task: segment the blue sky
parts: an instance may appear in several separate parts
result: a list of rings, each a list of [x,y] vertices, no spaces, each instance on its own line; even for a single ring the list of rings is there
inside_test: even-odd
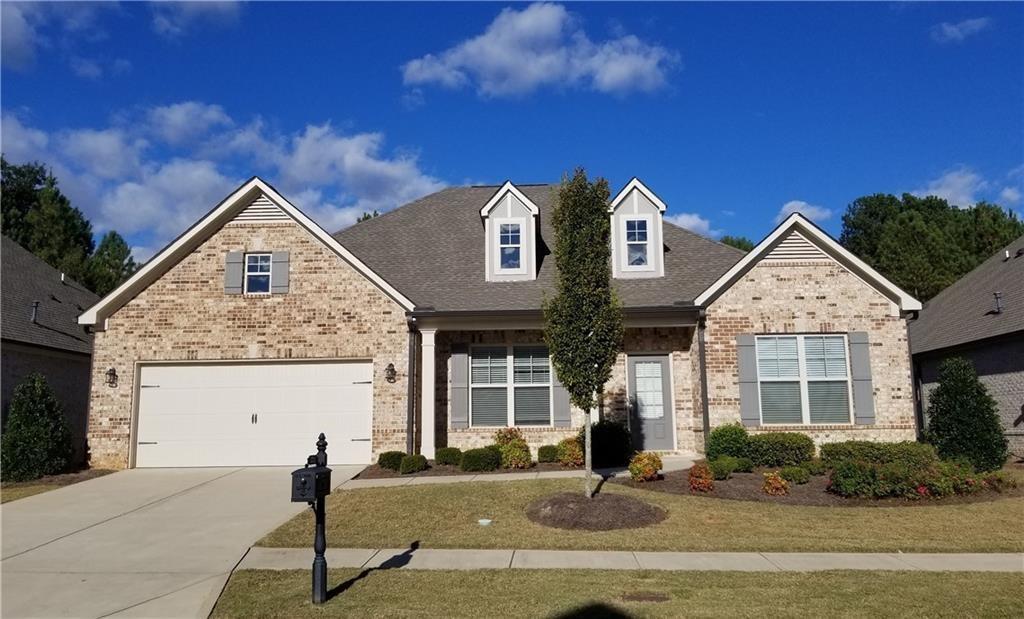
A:
[[[67,193],[101,231],[114,227],[128,238],[140,258],[147,258],[248,177],[259,173],[331,231],[351,223],[363,210],[386,210],[452,183],[553,182],[579,164],[610,181],[614,191],[638,175],[667,202],[672,220],[707,235],[765,236],[783,212],[800,209],[835,235],[848,202],[874,192],[935,193],[964,206],[986,199],[1020,211],[1024,189],[1024,3],[735,4],[326,4],[231,3],[59,5],[4,2],[2,8],[2,150],[11,161],[41,160],[53,167]]]

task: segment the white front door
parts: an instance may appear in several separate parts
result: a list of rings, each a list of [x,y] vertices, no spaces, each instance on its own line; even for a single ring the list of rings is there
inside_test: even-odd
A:
[[[178,467],[288,465],[301,466],[309,454],[315,453],[315,441],[320,432],[327,434],[329,461],[338,464],[363,464],[371,461],[372,364],[368,362],[254,362],[141,366],[140,375],[136,459],[137,467]]]

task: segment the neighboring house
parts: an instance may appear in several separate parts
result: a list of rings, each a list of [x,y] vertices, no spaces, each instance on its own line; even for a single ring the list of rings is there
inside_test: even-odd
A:
[[[327,433],[331,462],[369,463],[383,450],[416,450],[431,458],[437,446],[473,447],[489,443],[496,429],[517,425],[533,448],[575,435],[583,421],[554,374],[543,343],[541,303],[555,285],[551,215],[557,185],[448,188],[331,236],[259,178],[248,181],[78,320],[96,330],[89,438],[94,463],[112,467],[302,464],[319,432]],[[921,306],[800,215],[792,215],[747,255],[665,222],[665,203],[635,178],[610,203],[615,286],[624,306],[626,330],[622,350],[604,394],[601,415],[629,423],[639,450],[702,452],[707,427],[742,421],[753,433],[784,429],[806,432],[819,443],[845,439],[912,440],[916,432],[905,316]],[[111,372],[120,377],[115,387],[105,383]]]
[[[1002,422],[1013,453],[1024,457],[1024,235],[943,290],[925,305],[917,320],[910,321],[909,332],[919,398],[918,412],[922,426],[930,392],[937,384],[940,364],[947,358],[962,357],[972,362],[982,382],[996,401]]]
[[[77,463],[83,462],[86,454],[86,434],[88,414],[92,336],[75,320],[83,311],[97,302],[99,297],[86,289],[7,237],[2,235],[2,261],[0,265],[2,281],[2,308],[0,357],[2,394],[3,427],[6,427],[8,407],[15,389],[30,373],[41,373],[62,403],[74,443],[74,456]]]

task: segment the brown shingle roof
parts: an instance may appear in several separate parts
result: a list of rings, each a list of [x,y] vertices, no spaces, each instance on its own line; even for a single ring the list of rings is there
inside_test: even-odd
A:
[[[553,254],[554,233],[549,221],[557,185],[518,185],[519,189],[539,207],[540,235],[537,245],[539,272],[536,280],[516,282],[486,282],[485,277],[485,235],[479,210],[496,191],[498,186],[452,187],[427,196],[376,218],[359,223],[334,235],[339,242],[421,308],[431,307],[438,311],[507,311],[540,309],[543,296],[554,292],[555,272]],[[626,308],[690,305],[695,297],[743,256],[744,252],[664,222],[665,277],[646,279],[616,280],[615,284]]]

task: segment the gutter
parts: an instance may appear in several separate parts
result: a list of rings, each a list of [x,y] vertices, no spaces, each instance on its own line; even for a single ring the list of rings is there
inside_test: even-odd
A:
[[[410,454],[414,453],[416,401],[416,394],[418,359],[418,341],[419,333],[415,318],[410,316],[406,319],[409,330],[409,342],[407,366],[408,370],[407,393],[407,438],[406,453]]]
[[[424,317],[440,317],[465,318],[488,317],[543,317],[543,309],[538,309],[454,310],[436,310],[431,307],[426,307],[406,313],[413,319]],[[700,307],[688,302],[681,302],[673,305],[658,306],[623,307],[623,314],[632,316],[673,312],[697,311]]]
[[[706,357],[706,345],[705,341],[706,319],[706,310],[702,307],[699,311],[698,326],[698,342],[699,370],[701,390],[703,435],[705,454],[707,453],[707,449],[710,431],[710,419],[708,385]]]

